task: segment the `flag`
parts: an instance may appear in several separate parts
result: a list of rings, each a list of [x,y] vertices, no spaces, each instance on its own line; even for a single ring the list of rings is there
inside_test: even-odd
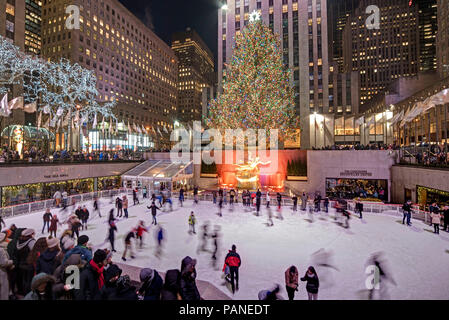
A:
[[[97,113],[95,113],[94,120],[92,126],[92,127],[94,130],[97,126]]]
[[[83,114],[80,120],[79,126],[83,126],[84,124],[85,123],[86,123],[88,118],[88,114],[86,113],[84,114]]]
[[[80,115],[79,116],[79,111],[76,111],[74,122],[76,122],[77,125],[79,125]]]
[[[142,126],[142,132],[146,134],[148,134],[148,133],[145,127],[144,126],[143,124]]]
[[[49,116],[46,123],[44,125],[45,128],[49,129],[50,127],[50,116]]]
[[[373,124],[375,124],[375,116],[372,116],[370,120],[365,124],[368,126],[369,126]]]
[[[23,97],[18,97],[16,98],[15,98],[9,102],[9,108],[10,110],[19,109],[23,109],[24,100]]]
[[[130,125],[129,120],[128,121],[127,127],[128,129],[128,134],[132,134],[132,129]]]
[[[11,114],[11,110],[9,109],[8,100],[8,94],[5,94],[5,95],[1,101],[0,104],[0,116],[7,117]]]
[[[105,127],[105,123],[104,118],[103,116],[102,124],[101,125],[101,129],[104,136]]]
[[[138,133],[141,134],[142,133],[141,129],[139,125],[137,125],[136,128]]]
[[[157,131],[159,134],[160,135],[162,136],[162,134],[159,128],[158,126]]]
[[[37,112],[37,102],[35,102],[37,101],[33,102],[24,106],[24,112],[29,113],[33,113]]]
[[[56,124],[56,119],[57,119],[55,114],[55,117],[51,120],[49,126],[54,128]]]
[[[42,111],[40,112],[39,113],[37,121],[37,127],[39,131],[40,129],[42,117]]]
[[[64,111],[62,107],[60,107],[58,108],[56,113],[57,117],[61,117],[63,115],[63,111]]]
[[[49,105],[45,105],[47,106],[44,106],[43,110],[44,114],[50,114],[51,112],[50,106]]]
[[[163,128],[164,132],[168,134],[168,131],[165,125]]]
[[[56,131],[58,132],[60,128],[62,120],[60,118],[57,122],[57,127]]]

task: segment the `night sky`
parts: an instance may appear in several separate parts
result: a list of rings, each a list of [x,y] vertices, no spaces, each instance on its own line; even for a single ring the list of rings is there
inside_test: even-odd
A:
[[[171,44],[171,35],[175,32],[182,31],[189,27],[196,30],[212,51],[217,57],[217,45],[218,11],[220,4],[220,0],[126,0],[120,0],[124,5],[140,19],[168,44]]]

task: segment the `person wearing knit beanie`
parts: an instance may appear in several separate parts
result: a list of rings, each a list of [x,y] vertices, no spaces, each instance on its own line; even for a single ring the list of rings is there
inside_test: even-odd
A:
[[[47,244],[48,248],[54,248],[58,246],[59,244],[59,242],[57,238],[50,238],[52,239],[47,238]]]

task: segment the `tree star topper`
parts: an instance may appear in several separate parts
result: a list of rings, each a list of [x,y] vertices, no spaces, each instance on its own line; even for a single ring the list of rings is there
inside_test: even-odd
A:
[[[260,20],[261,16],[260,12],[255,10],[256,11],[253,11],[250,15],[249,19],[250,23],[252,23]]]

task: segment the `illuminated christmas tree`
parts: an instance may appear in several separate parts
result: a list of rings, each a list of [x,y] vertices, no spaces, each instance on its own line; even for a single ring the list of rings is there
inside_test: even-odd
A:
[[[249,25],[240,34],[236,35],[233,61],[224,71],[223,88],[223,93],[210,103],[210,116],[205,122],[210,128],[225,129],[271,129],[279,129],[279,138],[285,138],[299,127],[299,120],[295,112],[295,94],[291,79],[291,71],[284,66],[283,62],[279,36],[272,33],[269,27],[263,24],[258,13],[254,12],[251,16]]]

